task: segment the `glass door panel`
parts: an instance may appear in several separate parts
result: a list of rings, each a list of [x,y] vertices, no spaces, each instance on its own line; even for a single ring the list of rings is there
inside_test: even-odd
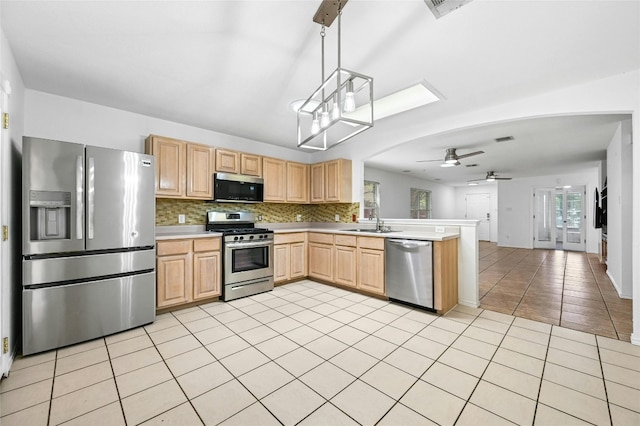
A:
[[[547,248],[551,249],[555,248],[556,241],[555,232],[556,221],[554,220],[555,208],[555,189],[536,189],[534,193],[534,210],[535,214],[534,223],[534,248]]]
[[[564,212],[563,235],[563,249],[570,250],[585,251],[585,241],[584,218],[585,214],[584,207],[584,193],[585,189],[583,185],[564,189],[564,197],[563,208]]]

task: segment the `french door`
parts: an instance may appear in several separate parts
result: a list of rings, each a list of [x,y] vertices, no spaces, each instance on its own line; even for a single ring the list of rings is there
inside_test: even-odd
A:
[[[558,249],[580,251],[585,251],[585,186],[570,186],[572,187],[548,188],[539,188],[534,191],[534,248]]]

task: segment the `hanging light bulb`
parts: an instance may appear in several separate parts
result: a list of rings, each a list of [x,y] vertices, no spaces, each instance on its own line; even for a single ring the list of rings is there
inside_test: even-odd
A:
[[[320,127],[324,128],[328,127],[331,123],[331,121],[330,116],[328,111],[328,107],[326,103],[324,103],[323,106],[323,110],[321,114],[320,123]]]
[[[347,112],[351,112],[355,111],[355,99],[353,85],[353,80],[348,80],[346,86],[346,92],[344,104],[344,111]]]
[[[336,92],[333,96],[332,105],[332,119],[337,121],[340,117],[340,110],[338,100],[338,96]]]
[[[311,133],[315,135],[315,134],[319,133],[320,129],[320,125],[318,117],[318,113],[316,110],[313,114],[313,119],[311,127]]]

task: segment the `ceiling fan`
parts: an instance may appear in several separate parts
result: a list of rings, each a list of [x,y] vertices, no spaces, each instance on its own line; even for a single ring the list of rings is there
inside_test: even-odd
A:
[[[445,156],[444,161],[441,165],[441,167],[450,167],[457,166],[461,164],[459,161],[460,159],[470,157],[476,155],[483,154],[485,151],[477,151],[461,155],[456,155],[456,148],[447,148]],[[419,160],[416,162],[427,162],[442,161],[438,159],[436,160]]]
[[[489,182],[493,182],[497,180],[510,180],[513,178],[507,177],[498,177],[498,175],[493,171],[488,171],[486,177],[483,179],[470,180],[468,183],[473,185],[473,182],[485,181]]]

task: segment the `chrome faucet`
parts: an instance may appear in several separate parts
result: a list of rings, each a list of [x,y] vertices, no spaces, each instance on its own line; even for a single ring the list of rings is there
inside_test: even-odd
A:
[[[378,205],[377,201],[374,209],[376,218],[376,231],[379,232],[383,230],[384,226],[384,222],[380,220],[380,214],[379,203]]]

